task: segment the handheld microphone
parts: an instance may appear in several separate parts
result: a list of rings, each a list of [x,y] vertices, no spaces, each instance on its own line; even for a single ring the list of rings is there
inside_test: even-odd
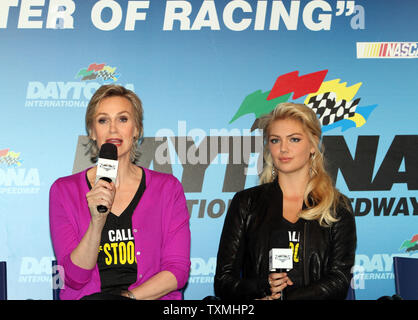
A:
[[[98,160],[96,176],[96,182],[101,179],[102,179],[108,182],[112,182],[116,183],[116,180],[118,168],[117,152],[117,148],[114,144],[110,143],[104,143],[101,147]],[[104,213],[109,209],[103,205],[98,205],[97,209],[100,213]]]
[[[275,231],[277,232],[272,232],[270,241],[269,262],[269,272],[277,272],[279,273],[286,272],[293,268],[293,252],[289,245],[288,236],[286,232],[279,232]],[[284,293],[282,290],[281,293],[280,300],[284,300]]]

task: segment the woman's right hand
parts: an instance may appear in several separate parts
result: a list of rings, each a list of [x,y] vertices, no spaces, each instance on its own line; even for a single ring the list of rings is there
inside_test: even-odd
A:
[[[106,221],[106,219],[112,207],[116,191],[116,188],[113,182],[109,183],[103,180],[99,180],[86,195],[89,209],[91,216],[90,224],[86,232],[77,247],[72,252],[70,257],[73,263],[84,269],[91,270],[96,266],[101,238],[101,234]],[[97,207],[99,205],[104,205],[109,209],[104,213],[98,212]]]
[[[116,191],[115,184],[112,182],[108,182],[100,178],[92,188],[86,195],[87,200],[92,219],[91,222],[98,225],[103,226],[110,211],[112,207]],[[100,205],[104,206],[109,209],[104,213],[100,213],[96,207]]]

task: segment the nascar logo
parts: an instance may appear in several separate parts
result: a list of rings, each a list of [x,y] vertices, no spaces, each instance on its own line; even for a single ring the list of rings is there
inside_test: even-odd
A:
[[[418,58],[418,42],[357,42],[357,59],[368,58]]]

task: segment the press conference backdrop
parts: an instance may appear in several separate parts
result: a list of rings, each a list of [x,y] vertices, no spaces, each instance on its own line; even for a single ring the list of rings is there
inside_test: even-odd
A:
[[[414,0],[302,1],[200,1],[141,1],[16,0],[0,2],[1,128],[0,145],[0,259],[8,262],[8,299],[51,299],[51,260],[55,259],[49,233],[48,204],[49,188],[56,179],[79,171],[90,165],[84,146],[85,137],[84,116],[89,99],[101,84],[118,83],[135,91],[143,101],[145,138],[141,147],[140,165],[175,175],[183,184],[189,208],[192,238],[190,278],[184,293],[185,299],[200,299],[213,294],[213,283],[219,239],[228,205],[235,192],[255,185],[262,161],[262,141],[255,120],[283,101],[306,103],[316,111],[322,123],[329,169],[339,189],[349,197],[356,217],[358,239],[353,284],[358,299],[372,299],[395,293],[392,256],[418,257],[418,137],[417,133],[418,63],[418,2]]]

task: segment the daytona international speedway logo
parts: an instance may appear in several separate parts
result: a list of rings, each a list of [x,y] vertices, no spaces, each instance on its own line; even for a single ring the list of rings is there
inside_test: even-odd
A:
[[[74,82],[74,74],[66,81],[59,80],[55,81],[44,82],[40,80],[31,81],[27,84],[25,107],[30,108],[86,108],[90,99],[96,90],[104,84],[114,83],[119,80],[121,76],[116,71],[116,67],[108,65],[105,63],[98,63],[94,62],[89,64],[85,67],[76,69],[75,78],[79,80]],[[123,84],[123,86],[133,91],[135,90],[133,84]]]
[[[291,72],[278,77],[273,87],[270,91],[262,92],[262,90],[258,90],[246,96],[240,106],[238,110],[230,121],[230,124],[246,114],[254,114],[256,118],[251,128],[252,131],[258,128],[258,119],[262,116],[270,112],[280,103],[303,98],[302,102],[315,111],[322,125],[323,132],[340,127],[342,132],[351,128],[360,127],[366,123],[368,118],[377,105],[360,106],[360,98],[355,96],[363,83],[360,82],[351,86],[339,79],[335,79],[324,81],[329,70],[322,70],[320,71],[300,76],[298,71]]]
[[[9,148],[0,150],[0,194],[14,194],[18,195],[25,194],[35,194],[39,193],[41,183],[38,168],[26,168],[22,165],[21,152],[17,152],[13,151]]]

